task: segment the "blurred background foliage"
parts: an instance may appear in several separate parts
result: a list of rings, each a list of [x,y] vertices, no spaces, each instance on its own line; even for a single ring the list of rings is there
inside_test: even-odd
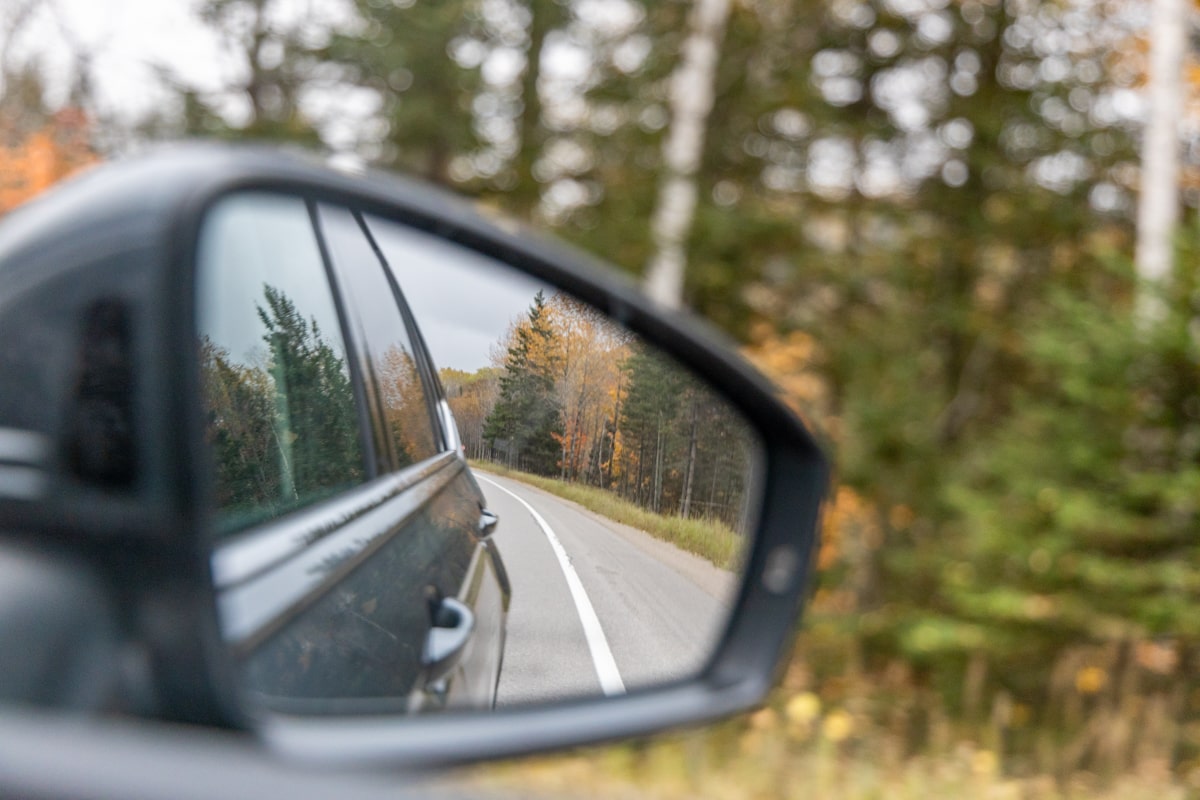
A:
[[[1132,259],[1150,2],[1144,0],[737,0],[725,6],[695,186],[697,201],[686,244],[684,303],[729,331],[835,451],[837,467],[819,559],[818,585],[781,688],[762,712],[695,733],[491,770],[480,780],[581,792],[584,784],[669,796],[917,796],[1182,796],[1200,789],[1200,287],[1197,283],[1200,124],[1192,65],[1180,125],[1184,158],[1176,265],[1169,280],[1141,286]],[[636,277],[655,254],[654,217],[673,123],[671,96],[693,5],[682,0],[362,0],[318,5],[280,0],[204,0],[194,22],[222,42],[224,84],[197,86],[162,65],[153,113],[123,119],[97,99],[91,56],[76,40],[65,85],[51,92],[41,61],[13,45],[45,4],[8,0],[0,45],[0,213],[79,167],[162,138],[194,135],[278,140],[324,151],[341,162],[412,171],[595,252]],[[1134,312],[1137,294],[1157,292],[1159,313],[1148,321]]]

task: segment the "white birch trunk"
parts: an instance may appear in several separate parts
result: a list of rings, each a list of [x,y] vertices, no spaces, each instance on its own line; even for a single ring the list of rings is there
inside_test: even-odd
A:
[[[1137,273],[1141,283],[1135,309],[1136,317],[1143,325],[1152,323],[1161,317],[1164,311],[1156,292],[1171,276],[1173,266],[1173,234],[1178,217],[1179,149],[1179,122],[1183,101],[1183,62],[1188,25],[1187,0],[1154,0],[1149,41],[1151,50],[1148,80],[1148,116],[1142,140],[1142,166],[1137,224],[1136,261]]]
[[[668,307],[681,307],[686,259],[686,241],[694,219],[697,197],[696,176],[704,145],[707,121],[713,106],[717,68],[729,10],[729,0],[695,0],[689,19],[689,33],[682,46],[680,61],[671,79],[669,96],[670,126],[663,145],[664,171],[652,224],[654,251],[646,270],[645,287],[651,298]]]

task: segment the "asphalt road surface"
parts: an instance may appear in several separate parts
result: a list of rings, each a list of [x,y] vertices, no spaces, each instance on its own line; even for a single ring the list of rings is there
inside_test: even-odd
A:
[[[490,509],[501,517],[494,536],[512,583],[512,596],[507,625],[507,639],[496,704],[511,705],[621,692],[689,677],[702,667],[723,630],[737,586],[737,577],[690,553],[526,484],[475,470]]]

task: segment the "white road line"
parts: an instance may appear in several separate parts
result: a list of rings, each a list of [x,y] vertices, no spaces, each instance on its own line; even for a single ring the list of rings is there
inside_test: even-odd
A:
[[[625,687],[597,615],[563,545],[543,518],[530,504],[513,492],[492,480],[476,473],[475,477],[509,494],[529,511],[547,538],[557,558],[573,598],[602,690],[605,695],[624,694]]]

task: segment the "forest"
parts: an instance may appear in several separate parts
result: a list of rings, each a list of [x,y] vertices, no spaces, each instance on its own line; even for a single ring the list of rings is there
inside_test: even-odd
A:
[[[559,292],[547,298],[539,291],[523,318],[516,319],[494,348],[499,364],[470,373],[443,369],[440,374],[468,456],[528,472],[606,489],[654,513],[716,520],[743,531],[756,448],[753,434],[738,413],[698,379],[590,306]]]
[[[450,0],[350,0],[320,13],[276,0],[203,0],[193,25],[229,68],[203,81],[180,64],[157,63],[146,83],[154,103],[127,114],[102,89],[101,59],[79,38],[66,42],[69,79],[55,84],[37,55],[29,15],[1,15],[3,210],[76,168],[152,141],[187,136],[263,139],[314,149],[345,162],[413,173],[600,256],[728,332],[820,436],[836,463],[818,559],[817,583],[779,692],[762,712],[686,739],[609,751],[608,762],[635,771],[686,757],[689,768],[663,784],[683,797],[728,773],[743,777],[725,796],[788,796],[820,783],[834,797],[854,774],[922,786],[1015,797],[1120,796],[1181,796],[1200,785],[1200,226],[1200,67],[1187,55],[1179,120],[1178,224],[1168,271],[1148,279],[1134,249],[1149,54],[1149,0]],[[680,377],[585,311],[544,296],[509,334],[500,362],[476,373],[443,372],[470,454],[614,490],[664,514],[734,515],[736,469],[701,454],[722,451],[703,390],[663,391]]]
[[[363,480],[365,473],[354,403],[354,394],[344,356],[319,331],[316,324],[282,290],[266,285],[261,302],[253,305],[262,323],[262,342],[268,347],[261,364],[241,360],[202,332],[200,339],[201,384],[206,406],[206,435],[212,450],[215,469],[215,495],[223,534],[258,521],[272,519],[307,502]]]

